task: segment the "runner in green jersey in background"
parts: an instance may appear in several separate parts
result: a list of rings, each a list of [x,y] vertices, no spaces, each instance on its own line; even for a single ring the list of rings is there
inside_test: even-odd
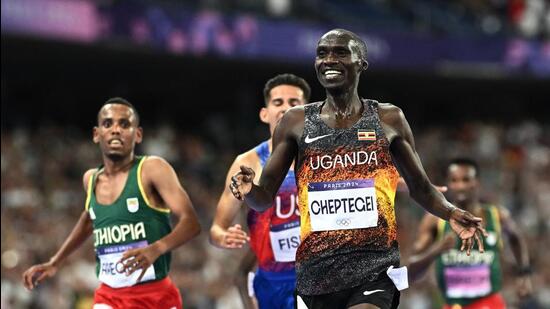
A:
[[[435,260],[437,283],[445,299],[445,308],[475,309],[480,308],[506,308],[505,302],[499,292],[502,286],[502,272],[500,262],[503,242],[502,238],[503,234],[507,236],[518,265],[519,274],[518,283],[518,293],[520,297],[528,296],[531,292],[530,270],[527,246],[516,225],[506,210],[493,205],[481,203],[478,196],[479,186],[479,168],[476,162],[470,159],[460,158],[450,162],[447,171],[447,184],[450,196],[450,200],[453,204],[482,218],[486,225],[488,236],[484,238],[485,253],[472,251],[470,256],[460,251],[460,241],[452,234],[449,224],[430,214],[425,215],[419,228],[419,233],[414,247],[415,255],[410,259],[409,272],[412,281],[417,280]]]
[[[191,202],[170,164],[160,157],[141,157],[134,154],[135,144],[142,142],[142,129],[139,125],[139,116],[133,105],[121,98],[112,98],[103,105],[98,114],[98,124],[93,131],[93,141],[101,148],[103,163],[100,167],[88,170],[83,176],[83,184],[87,194],[85,208],[79,220],[71,233],[57,252],[48,262],[30,267],[23,275],[23,282],[26,288],[31,289],[47,278],[54,276],[66,258],[93,234],[97,265],[97,275],[102,285],[95,291],[94,308],[182,308],[182,301],[178,290],[167,276],[170,268],[170,251],[184,244],[200,232],[200,227]],[[170,213],[175,214],[179,219],[172,231],[169,220]]]

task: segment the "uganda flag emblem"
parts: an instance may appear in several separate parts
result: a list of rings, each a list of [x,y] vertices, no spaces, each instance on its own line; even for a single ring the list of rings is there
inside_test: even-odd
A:
[[[358,140],[361,141],[376,141],[376,134],[375,130],[369,130],[359,129],[357,132]]]

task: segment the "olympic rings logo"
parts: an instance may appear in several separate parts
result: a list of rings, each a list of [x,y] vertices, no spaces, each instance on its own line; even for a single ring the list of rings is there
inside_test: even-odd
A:
[[[338,219],[336,220],[336,224],[340,226],[349,226],[351,223],[351,219],[349,218],[341,218],[343,219]]]
[[[115,271],[120,274],[124,273],[124,264],[120,261],[115,264]]]

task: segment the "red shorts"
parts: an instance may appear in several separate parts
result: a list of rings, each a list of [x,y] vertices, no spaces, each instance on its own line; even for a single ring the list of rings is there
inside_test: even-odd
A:
[[[125,308],[166,309],[183,309],[181,296],[177,288],[168,277],[161,280],[123,288],[112,288],[102,283],[95,292],[93,309],[120,309]]]
[[[500,293],[495,293],[488,296],[481,298],[470,304],[462,306],[458,305],[452,305],[448,304],[444,305],[443,309],[482,309],[486,308],[497,309],[505,309],[506,305]]]

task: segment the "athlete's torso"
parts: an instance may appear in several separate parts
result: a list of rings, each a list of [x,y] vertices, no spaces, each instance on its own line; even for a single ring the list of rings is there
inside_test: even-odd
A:
[[[299,215],[296,203],[296,198],[297,194],[294,171],[290,170],[284,180],[271,207],[262,213],[250,209],[247,218],[251,238],[250,245],[257,257],[259,266],[263,271],[274,272],[294,271],[295,251],[299,244]],[[266,141],[257,146],[255,149],[260,159],[261,165],[264,166],[270,154],[268,141]]]
[[[305,106],[305,116],[304,131],[298,143],[299,151],[296,169],[297,175],[299,209],[301,216],[301,244],[297,252],[297,290],[304,295],[324,294],[345,289],[373,280],[390,266],[399,266],[399,253],[397,241],[397,229],[394,208],[395,192],[399,175],[393,163],[389,148],[389,143],[382,128],[378,113],[378,106],[375,101],[364,100],[362,117],[350,128],[331,128],[324,123],[320,116],[323,102],[313,103]]]
[[[502,246],[501,230],[498,210],[495,206],[489,205],[482,205],[483,209],[483,216],[489,236],[484,239],[484,244],[485,252],[481,254],[478,250],[473,250],[469,257],[465,251],[460,251],[461,243],[457,238],[455,247],[439,256],[436,260],[436,276],[440,289],[444,295],[447,304],[454,304],[467,305],[482,297],[498,292],[501,288],[502,283],[501,279],[500,253]],[[437,235],[439,239],[445,235],[445,233],[452,232],[450,226],[446,221],[438,220],[438,231]]]
[[[119,197],[111,205],[102,205],[96,201],[95,186],[97,175],[102,171],[101,167],[90,178],[88,186],[88,197],[86,203],[86,208],[93,223],[94,244],[96,255],[96,272],[100,281],[114,288],[125,287],[135,284],[141,272],[139,270],[128,276],[121,272],[122,264],[117,262],[127,250],[146,246],[153,243],[171,232],[169,220],[169,210],[155,207],[151,204],[144,192],[141,182],[141,168],[146,157],[136,157],[133,165],[129,170],[126,183]],[[147,269],[141,282],[153,281],[162,279],[168,275],[171,257],[169,252],[158,258],[153,265]]]

